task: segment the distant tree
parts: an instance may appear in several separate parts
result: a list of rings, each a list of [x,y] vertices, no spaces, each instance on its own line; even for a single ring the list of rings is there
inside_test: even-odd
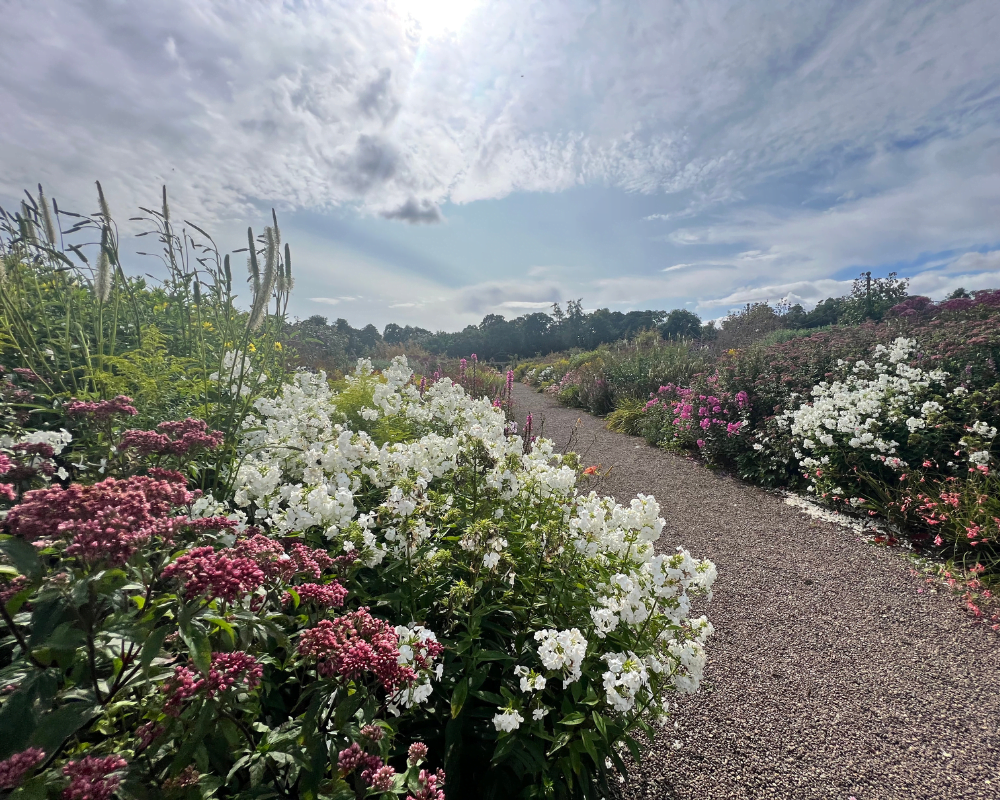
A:
[[[664,338],[675,339],[698,339],[701,335],[701,320],[697,315],[687,309],[674,309],[667,314],[666,320],[660,325],[659,329]]]
[[[839,320],[845,306],[845,298],[828,298],[816,305],[812,310],[801,315],[794,310],[795,306],[791,307],[785,317],[785,327],[809,329],[836,324]]]
[[[970,295],[964,288],[960,287],[949,294],[946,299],[950,300],[953,299],[966,299],[970,297]]]
[[[395,323],[390,323],[385,326],[382,336],[385,343],[390,345],[401,344],[405,341],[405,331],[402,327]]]
[[[854,280],[851,293],[844,301],[844,306],[838,320],[850,324],[858,324],[867,320],[880,321],[888,310],[907,297],[909,280],[905,278],[897,278],[897,273],[893,272],[884,278],[872,278],[871,272],[865,272]]]
[[[747,347],[765,337],[770,333],[783,327],[782,317],[775,308],[765,302],[747,303],[744,308],[729,314],[722,322],[717,341],[719,347],[725,349],[734,348],[738,349]]]
[[[794,304],[789,307],[783,317],[784,327],[791,329],[797,329],[806,327],[804,323],[808,315],[804,310],[801,304]]]

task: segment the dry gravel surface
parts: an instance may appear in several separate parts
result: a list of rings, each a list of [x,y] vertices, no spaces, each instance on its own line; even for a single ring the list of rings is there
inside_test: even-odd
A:
[[[700,694],[680,699],[674,726],[663,729],[622,787],[623,797],[707,800],[718,798],[962,799],[999,800],[1000,790],[1000,637],[969,622],[951,598],[921,592],[903,554],[864,543],[848,528],[811,519],[774,494],[709,471],[695,461],[648,446],[640,439],[606,431],[602,420],[557,405],[548,397],[520,384],[515,388],[519,422],[529,410],[561,451],[569,445],[585,462],[614,470],[596,489],[625,503],[639,492],[656,495],[667,523],[660,547],[686,546],[694,555],[713,559],[719,568],[714,598],[706,610],[717,631],[709,643],[708,665]]]

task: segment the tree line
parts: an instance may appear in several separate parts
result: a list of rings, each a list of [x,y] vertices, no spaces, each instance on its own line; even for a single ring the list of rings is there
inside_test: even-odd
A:
[[[432,331],[424,328],[390,323],[380,332],[373,324],[357,329],[341,318],[332,323],[318,314],[290,326],[291,338],[309,363],[339,370],[354,359],[374,354],[380,346],[418,346],[433,354],[460,358],[475,352],[480,359],[498,361],[534,357],[563,350],[596,348],[600,345],[631,338],[644,331],[657,330],[664,339],[699,341],[721,347],[742,346],[776,329],[811,329],[837,324],[858,324],[868,319],[880,320],[890,308],[907,296],[908,281],[892,273],[884,278],[875,278],[864,272],[854,283],[849,295],[827,298],[808,312],[799,304],[758,302],[749,304],[718,321],[702,321],[698,315],[685,309],[620,312],[602,308],[586,313],[580,299],[569,301],[564,307],[555,302],[549,312],[533,312],[509,320],[498,314],[487,314],[478,325],[470,325],[458,332]]]

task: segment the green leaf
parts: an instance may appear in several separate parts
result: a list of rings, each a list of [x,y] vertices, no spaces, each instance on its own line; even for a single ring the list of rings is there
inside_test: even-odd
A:
[[[590,730],[585,730],[581,732],[581,738],[586,751],[592,758],[596,766],[601,767],[603,762],[599,757],[594,742],[594,733]]]
[[[582,712],[573,712],[559,721],[559,724],[570,726],[578,725],[584,722],[586,718]]]
[[[473,690],[469,693],[475,697],[496,705],[503,705],[505,702],[504,698],[495,693],[484,690]]]
[[[0,540],[0,550],[6,555],[21,574],[32,579],[38,579],[43,573],[44,567],[33,545],[18,537],[4,536]]]
[[[48,753],[53,753],[62,747],[63,743],[99,713],[99,707],[87,703],[72,703],[55,710],[41,717],[29,741],[30,746],[37,747]]]
[[[608,733],[605,718],[596,711],[592,711],[592,716],[597,730],[605,741],[608,741]]]
[[[27,686],[23,687],[8,697],[0,709],[0,760],[5,759],[16,752],[23,751],[27,746],[28,739],[33,731],[35,723],[32,707],[32,698]]]
[[[451,715],[453,719],[457,718],[461,711],[467,698],[469,689],[468,679],[463,677],[456,685],[451,700]]]
[[[626,734],[621,737],[622,739],[628,747],[633,757],[637,762],[641,760],[641,749],[637,741],[630,736]]]
[[[66,603],[62,597],[55,597],[34,603],[30,627],[31,631],[28,643],[31,648],[38,647],[50,637],[59,624],[67,609]]]
[[[153,630],[147,638],[143,646],[141,653],[140,664],[143,671],[146,672],[154,659],[155,659],[162,649],[163,643],[166,637],[170,632],[171,626],[162,626]]]
[[[191,657],[195,665],[203,674],[207,675],[209,671],[211,662],[211,645],[207,635],[201,628],[190,625],[183,627],[180,631],[181,638],[190,651]]]
[[[225,631],[228,635],[231,643],[235,644],[237,637],[235,628],[227,621],[220,617],[211,616],[203,618],[216,625],[220,629]]]

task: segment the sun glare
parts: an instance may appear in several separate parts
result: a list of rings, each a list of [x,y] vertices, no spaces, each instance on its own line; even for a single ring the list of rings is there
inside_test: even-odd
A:
[[[476,0],[395,0],[394,5],[402,16],[408,17],[418,25],[425,36],[437,36],[458,31],[469,15],[478,4]]]

